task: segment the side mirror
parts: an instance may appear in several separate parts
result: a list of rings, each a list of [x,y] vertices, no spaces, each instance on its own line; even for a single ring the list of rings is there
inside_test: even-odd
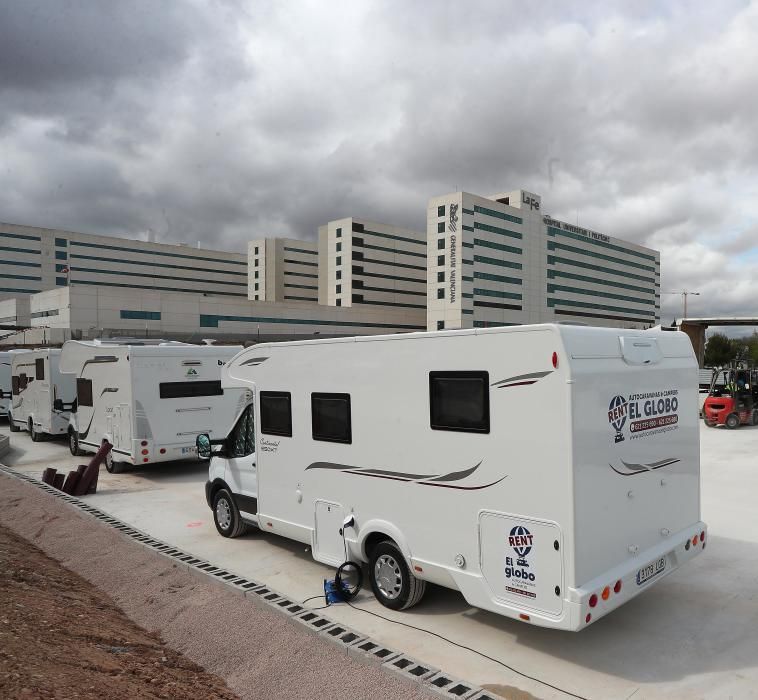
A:
[[[211,442],[208,434],[199,434],[196,439],[196,445],[197,455],[199,459],[210,459],[211,455]]]
[[[53,408],[57,411],[63,411],[64,409],[64,403],[62,399],[58,398],[54,400],[53,404]]]

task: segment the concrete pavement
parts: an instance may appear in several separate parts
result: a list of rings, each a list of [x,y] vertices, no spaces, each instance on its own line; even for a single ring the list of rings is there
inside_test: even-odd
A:
[[[758,698],[758,520],[755,516],[755,500],[758,493],[758,428],[744,427],[734,431],[701,428],[703,518],[709,525],[709,543],[703,555],[579,634],[536,628],[469,607],[458,593],[433,586],[420,606],[404,613],[391,613],[377,603],[364,589],[356,604],[381,615],[427,629],[501,660],[520,671],[587,698]],[[205,463],[192,462],[139,469],[118,476],[101,472],[99,493],[87,498],[98,507],[156,537],[186,549],[218,565],[267,584],[291,598],[302,600],[321,593],[323,579],[334,574],[331,569],[315,562],[303,545],[256,531],[234,541],[218,537],[204,499]],[[481,686],[513,686],[543,698],[562,698],[567,696],[427,634],[396,625],[342,605],[327,610],[329,616],[449,673]],[[32,443],[25,433],[11,435],[11,448],[1,462],[37,476],[48,466],[67,469],[87,459],[70,457],[65,442]]]

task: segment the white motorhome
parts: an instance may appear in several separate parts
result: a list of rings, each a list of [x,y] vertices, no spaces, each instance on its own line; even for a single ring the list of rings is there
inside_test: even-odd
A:
[[[12,361],[13,353],[18,351],[0,351],[0,417],[7,417],[11,406],[12,390],[11,375],[12,377]]]
[[[194,345],[182,343],[130,340],[126,341],[68,341],[63,345],[60,370],[75,378],[77,401],[68,428],[70,451],[75,455],[84,452],[96,452],[105,440],[114,445],[106,460],[107,471],[118,472],[126,465],[151,464],[195,457],[195,437],[202,432],[213,436],[224,434],[244,405],[246,393],[244,389],[221,389],[221,367],[241,350],[240,346]]]
[[[12,394],[10,411],[8,416],[10,430],[16,432],[22,429],[28,430],[34,442],[49,436],[65,435],[68,428],[70,408],[75,397],[75,383],[72,377],[61,374],[59,365],[61,353],[61,349],[38,349],[12,354],[11,369]]]
[[[254,397],[224,441],[198,436],[198,454],[211,457],[206,496],[220,534],[238,536],[248,524],[310,545],[315,560],[334,566],[348,558],[368,563],[368,577],[375,595],[384,606],[401,610],[418,602],[428,581],[460,591],[469,604],[536,625],[579,631],[680,567],[705,547],[706,527],[700,518],[699,443],[697,405],[697,365],[690,341],[684,333],[540,325],[256,345],[240,353],[223,369],[222,386],[249,388]]]

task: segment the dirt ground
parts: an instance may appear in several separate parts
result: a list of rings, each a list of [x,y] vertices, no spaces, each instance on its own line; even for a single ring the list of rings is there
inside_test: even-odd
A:
[[[68,570],[26,541],[0,526],[0,698],[152,698],[237,699],[222,681],[167,647],[163,641],[132,623],[108,597],[82,578]]]

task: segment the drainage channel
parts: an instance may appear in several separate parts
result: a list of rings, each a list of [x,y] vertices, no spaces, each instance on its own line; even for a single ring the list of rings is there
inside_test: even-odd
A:
[[[0,464],[0,472],[33,485],[77,508],[124,535],[185,567],[190,571],[224,584],[243,595],[259,601],[278,611],[322,638],[340,646],[351,656],[371,660],[381,665],[383,669],[414,681],[436,696],[447,698],[460,698],[464,700],[498,700],[498,696],[494,696],[483,689],[445,673],[399,651],[387,647],[364,634],[343,625],[284,596],[265,585],[216,566],[185,551],[154,538],[75,497],[70,496],[29,475]]]

